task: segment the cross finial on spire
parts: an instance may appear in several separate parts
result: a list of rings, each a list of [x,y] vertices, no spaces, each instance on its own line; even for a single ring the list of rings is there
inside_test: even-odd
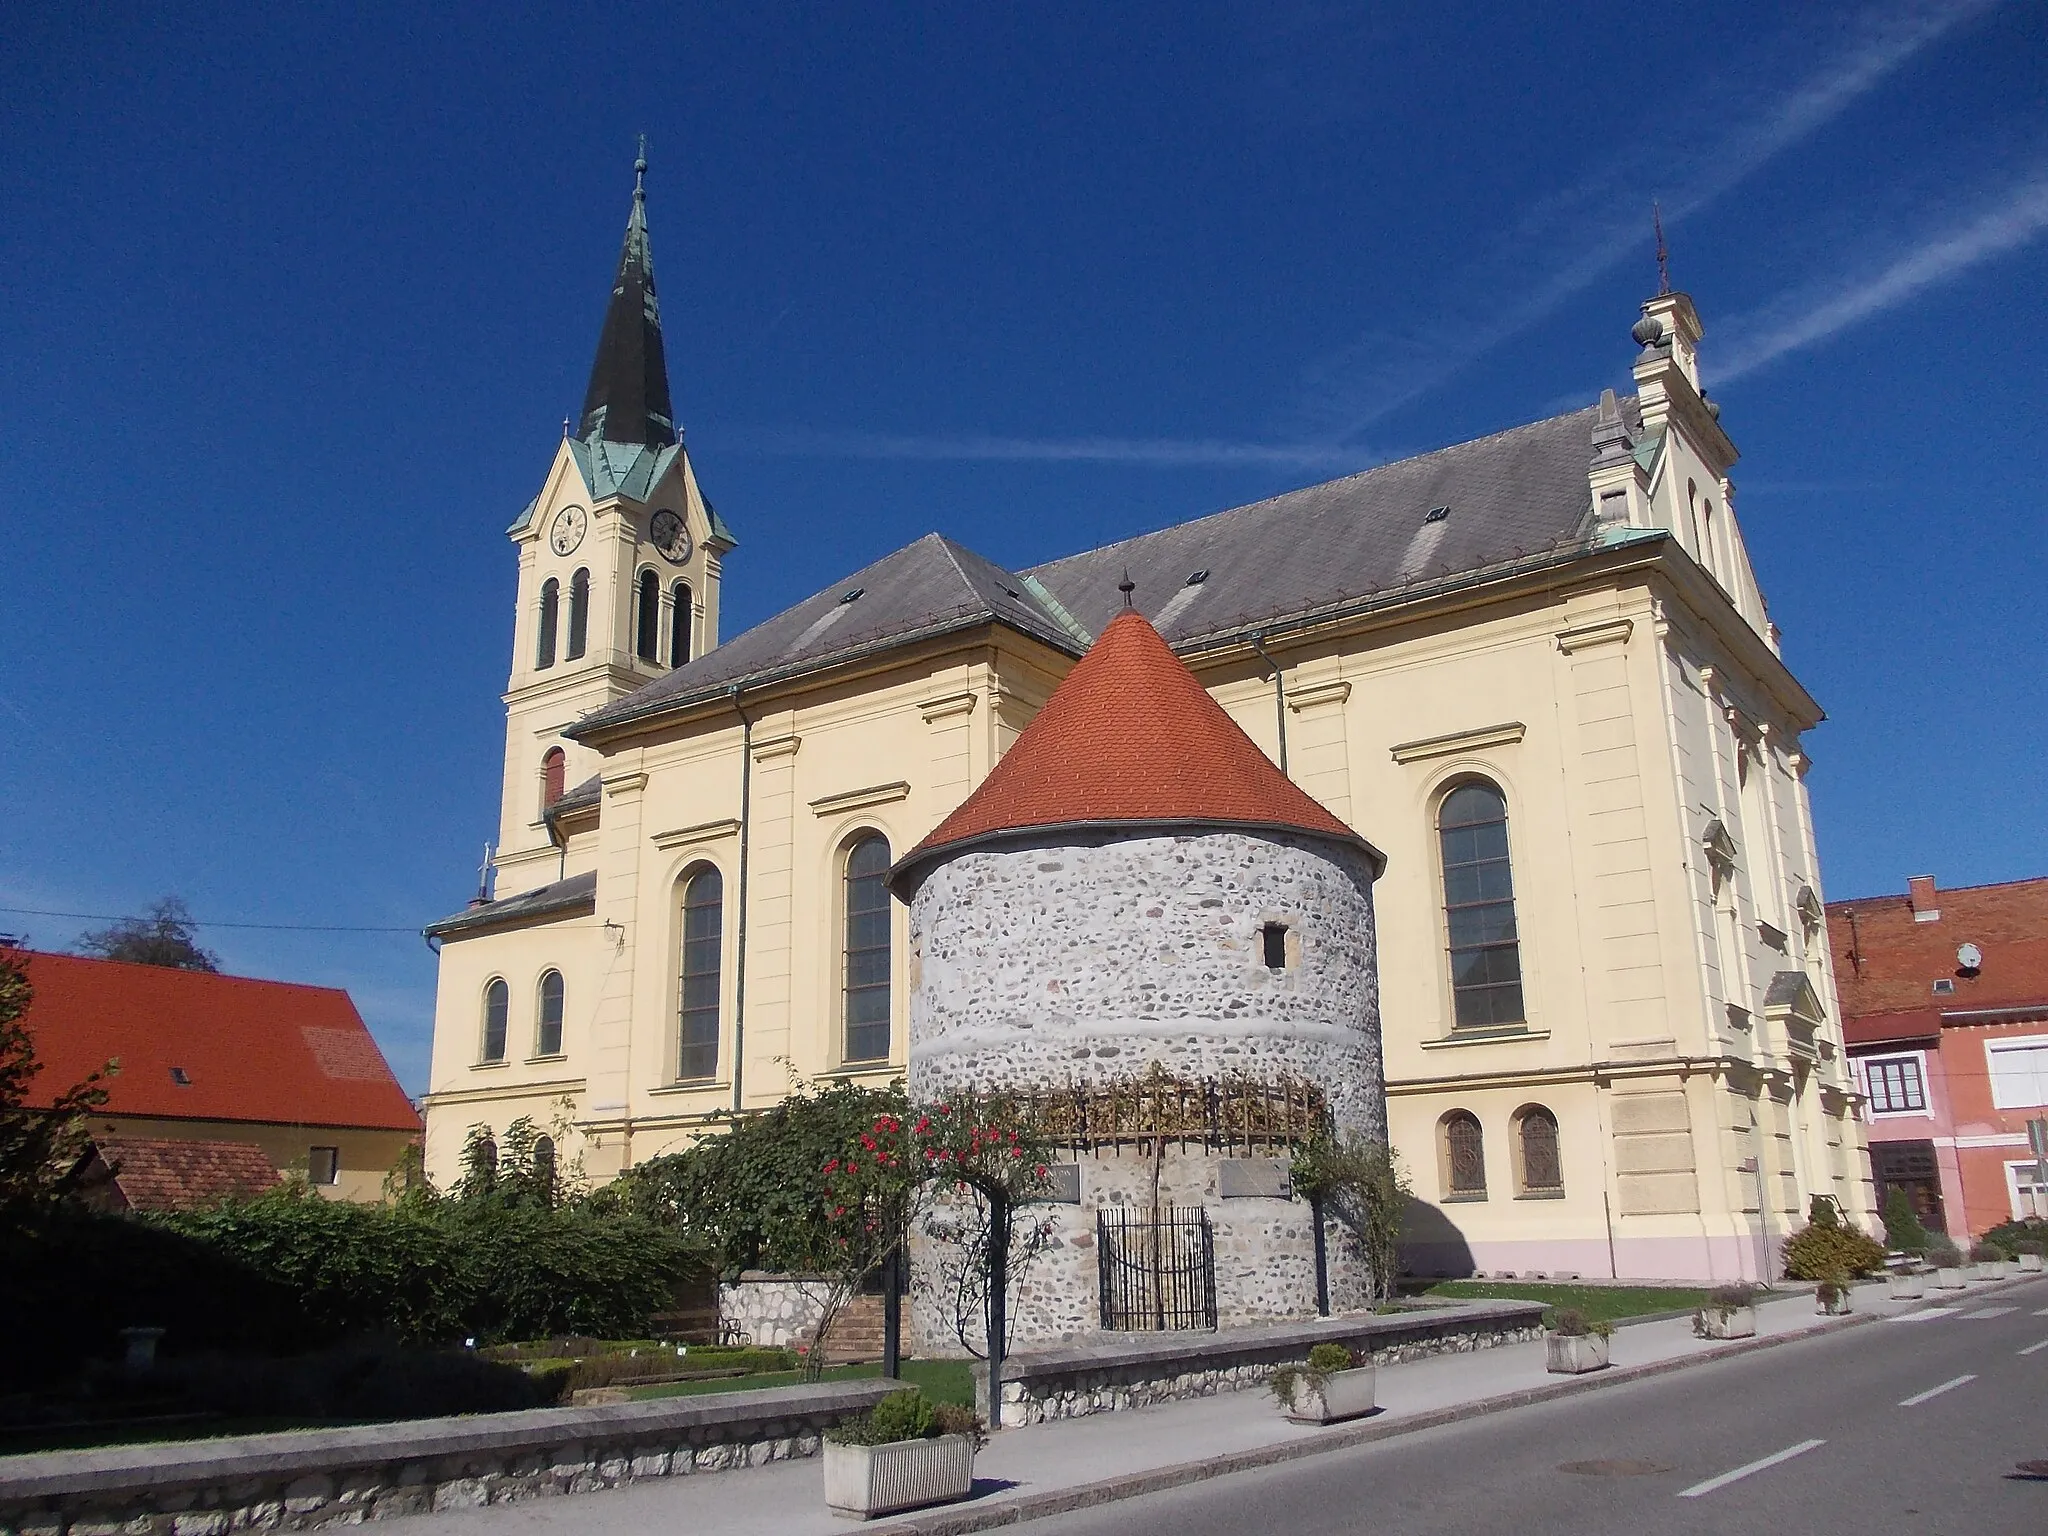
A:
[[[1659,203],[1653,199],[1653,224],[1656,241],[1656,255],[1659,277],[1659,296],[1672,292],[1669,276],[1668,263],[1668,252],[1661,224],[1661,208]]]
[[[1134,608],[1133,595],[1136,586],[1131,577],[1127,566],[1124,572],[1123,579],[1119,584],[1118,589],[1123,595],[1126,609]]]

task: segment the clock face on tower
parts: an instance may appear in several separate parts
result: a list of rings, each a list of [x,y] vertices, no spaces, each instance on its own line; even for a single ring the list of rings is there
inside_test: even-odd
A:
[[[667,561],[679,564],[687,561],[692,551],[692,541],[682,518],[673,511],[663,510],[655,513],[650,523],[650,539]]]
[[[586,529],[587,519],[584,510],[573,506],[562,509],[553,520],[549,537],[551,546],[556,555],[565,556],[571,553],[580,545]]]

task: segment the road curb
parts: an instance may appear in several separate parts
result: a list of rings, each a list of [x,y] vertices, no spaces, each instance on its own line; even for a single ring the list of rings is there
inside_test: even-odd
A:
[[[1825,1320],[1790,1332],[1727,1342],[1690,1354],[1630,1367],[1618,1367],[1397,1419],[1364,1421],[1311,1436],[1231,1453],[1207,1461],[1169,1466],[996,1502],[953,1508],[872,1528],[875,1536],[960,1536],[1186,1486],[1232,1474],[1388,1440],[1453,1423],[1621,1385],[1885,1321],[1890,1314],[1863,1313]],[[2017,1277],[1974,1293],[1980,1297],[2023,1282]]]

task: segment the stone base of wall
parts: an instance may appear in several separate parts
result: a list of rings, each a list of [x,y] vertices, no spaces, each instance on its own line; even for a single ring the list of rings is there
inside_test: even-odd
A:
[[[575,1409],[541,1410],[208,1441],[9,1457],[0,1475],[0,1531],[7,1536],[224,1536],[243,1531],[289,1531],[596,1491],[642,1480],[722,1471],[818,1454],[824,1429],[876,1402],[897,1384],[861,1381]]]
[[[1276,1366],[1303,1361],[1312,1345],[1336,1341],[1384,1365],[1541,1339],[1543,1305],[1531,1302],[1471,1302],[1383,1316],[1342,1317],[1217,1332],[1102,1336],[1095,1342],[1017,1356],[1004,1363],[1002,1424],[1009,1427],[1148,1406],[1157,1403],[1264,1387]],[[988,1375],[984,1364],[976,1368],[978,1409],[988,1417]]]

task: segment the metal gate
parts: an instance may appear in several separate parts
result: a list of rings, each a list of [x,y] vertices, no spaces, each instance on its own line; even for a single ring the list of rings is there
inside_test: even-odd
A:
[[[1107,1331],[1215,1330],[1217,1319],[1212,1228],[1202,1207],[1154,1209],[1101,1209],[1097,1213],[1101,1325]]]

